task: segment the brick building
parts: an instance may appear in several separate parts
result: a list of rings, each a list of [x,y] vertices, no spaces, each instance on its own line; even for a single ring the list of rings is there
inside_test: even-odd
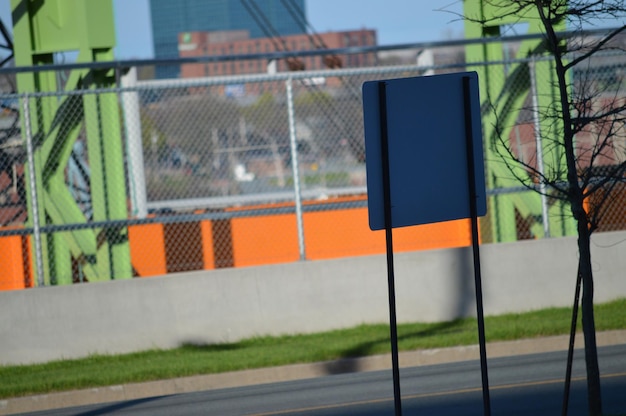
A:
[[[362,29],[360,30],[321,33],[315,37],[315,41],[305,34],[283,36],[279,39],[275,38],[251,38],[246,30],[206,32],[202,31],[180,33],[178,47],[180,57],[216,56],[258,54],[288,51],[298,52],[319,49],[315,46],[323,43],[326,49],[335,49],[364,46],[376,46],[376,30]],[[276,63],[276,71],[285,71],[297,69],[314,70],[343,67],[359,67],[372,66],[376,64],[376,52],[369,52],[360,54],[342,55],[337,57],[323,56],[309,56],[297,58],[283,59]],[[261,73],[267,72],[269,63],[267,59],[243,59],[239,60],[182,65],[181,74],[183,78]]]

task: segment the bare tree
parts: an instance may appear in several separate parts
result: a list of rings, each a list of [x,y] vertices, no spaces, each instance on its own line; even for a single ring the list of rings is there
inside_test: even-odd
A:
[[[548,152],[543,163],[520,154],[507,137],[502,106],[492,105],[496,122],[493,128],[497,151],[515,178],[524,185],[553,199],[564,201],[569,206],[577,228],[579,257],[577,278],[582,284],[582,299],[581,304],[590,415],[602,415],[600,377],[597,354],[593,300],[594,284],[589,236],[601,225],[603,215],[611,201],[611,193],[624,182],[626,167],[626,80],[621,74],[601,80],[594,71],[605,60],[624,59],[624,54],[607,58],[606,52],[624,50],[626,6],[622,0],[483,0],[497,15],[485,16],[465,16],[472,22],[488,26],[494,22],[531,21],[537,24],[543,34],[543,40],[539,48],[531,52],[551,61],[551,80],[548,85],[537,85],[538,90],[551,89],[557,92],[555,102],[541,106],[530,106],[530,111],[552,128],[541,131],[544,152]],[[620,24],[618,28],[587,32],[582,29],[599,23]],[[569,32],[558,32],[565,21]]]

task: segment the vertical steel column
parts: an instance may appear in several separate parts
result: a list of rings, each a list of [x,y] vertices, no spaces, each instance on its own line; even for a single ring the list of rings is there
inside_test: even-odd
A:
[[[493,163],[502,159],[498,147],[507,145],[512,129],[520,119],[520,113],[531,90],[528,66],[523,62],[513,62],[508,65],[504,64],[485,65],[481,62],[504,62],[508,55],[507,45],[500,42],[491,42],[483,45],[467,45],[466,50],[466,59],[469,68],[475,69],[479,74],[481,94],[485,107],[491,109],[483,115],[485,146],[486,175],[489,188],[516,186],[520,183],[512,177],[527,177],[528,173],[525,169],[511,160],[511,164]],[[484,242],[494,242],[513,241],[518,238],[514,214],[516,210],[525,218],[538,217],[543,212],[545,205],[538,194],[529,192],[490,197],[488,220],[480,224],[489,228],[483,227],[481,234]],[[510,25],[528,24],[528,34],[543,32],[536,10],[529,8],[524,13],[503,13],[503,6],[493,4],[486,0],[464,0],[465,30],[466,38],[499,38],[503,29]],[[529,39],[521,42],[516,56],[510,58],[525,59],[527,55],[543,51],[542,39]],[[569,221],[566,216],[557,214],[553,210],[551,218],[551,233],[560,228],[559,235],[572,235],[574,230],[568,226]],[[536,97],[539,107],[548,106],[553,98],[553,85],[539,88],[542,94]],[[538,236],[545,235],[545,223],[537,221],[531,225],[532,232]],[[555,30],[560,31],[565,29],[565,21],[556,23]],[[541,74],[545,67],[543,62],[537,62],[536,71]],[[542,122],[543,133],[556,128]],[[514,169],[515,174],[511,175],[510,169]],[[563,226],[557,227],[559,220]]]
[[[30,132],[33,142],[34,178],[30,176],[27,184],[38,193],[37,209],[39,226],[52,225],[81,224],[91,220],[100,222],[127,218],[126,193],[118,96],[114,93],[91,94],[85,91],[81,94],[66,93],[78,89],[104,88],[116,85],[110,69],[77,69],[70,73],[64,86],[60,86],[54,70],[17,74],[18,91],[22,93],[45,92],[60,92],[59,96],[40,96],[30,108]],[[76,62],[112,61],[115,38],[112,0],[89,2],[79,0],[48,0],[37,2],[18,0],[10,0],[14,17],[15,55],[16,66],[54,65],[55,52],[78,51]],[[123,226],[112,229],[80,229],[50,234],[40,241],[43,260],[43,276],[53,284],[71,284],[74,279],[74,266],[78,265],[85,277],[91,281],[133,277],[127,231]],[[90,171],[89,186],[93,217],[87,218],[66,183],[66,170],[76,142],[84,130],[86,136]],[[28,192],[29,221],[34,221],[33,200]]]

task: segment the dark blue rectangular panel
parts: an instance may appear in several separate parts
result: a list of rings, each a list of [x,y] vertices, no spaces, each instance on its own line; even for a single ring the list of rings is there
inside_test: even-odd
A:
[[[363,98],[369,219],[370,229],[385,229],[381,143],[379,91],[379,82],[385,82],[386,88],[387,128],[390,172],[391,212],[391,227],[397,227],[431,223],[470,217],[470,199],[468,175],[467,147],[468,139],[465,123],[465,111],[471,111],[471,145],[473,149],[477,212],[479,216],[486,214],[486,201],[478,77],[475,71],[449,74],[366,82],[363,86]],[[470,106],[466,110],[463,83],[464,78],[469,78]]]

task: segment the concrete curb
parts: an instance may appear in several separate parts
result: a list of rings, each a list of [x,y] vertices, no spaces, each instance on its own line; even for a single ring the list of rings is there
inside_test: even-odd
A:
[[[157,381],[104,387],[0,400],[0,415],[6,415],[75,406],[139,399],[151,397],[200,391],[320,377],[336,374],[391,369],[391,356],[387,354],[366,357],[308,364],[301,364],[207,375],[203,375]],[[570,336],[555,336],[541,338],[487,343],[487,357],[491,358],[567,350]],[[468,346],[401,352],[399,356],[400,367],[406,367],[428,365],[479,359],[479,345]],[[626,344],[626,330],[601,332],[597,334],[597,345],[604,346]],[[577,348],[582,348],[582,337],[579,333]]]

